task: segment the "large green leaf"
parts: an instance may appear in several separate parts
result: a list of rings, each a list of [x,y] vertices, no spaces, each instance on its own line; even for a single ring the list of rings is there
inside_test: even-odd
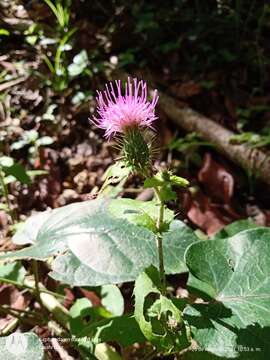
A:
[[[186,263],[193,276],[188,284],[190,288],[199,288],[202,296],[204,291],[208,302],[204,304],[195,304],[187,308],[185,312],[186,317],[191,325],[195,339],[203,349],[218,356],[234,358],[238,355],[244,359],[265,359],[270,350],[270,248],[270,228],[256,228],[240,232],[230,238],[199,242],[190,246],[186,254]],[[241,347],[248,349],[241,352]],[[255,348],[261,349],[255,352]]]
[[[103,215],[105,200],[93,200],[84,202],[72,204],[59,208],[53,210],[49,212],[45,212],[37,214],[27,220],[23,228],[14,236],[13,241],[17,244],[21,244],[32,243],[32,246],[16,251],[5,253],[0,255],[0,260],[34,258],[42,260],[58,253],[61,253],[67,250],[67,240],[68,236],[78,236],[85,231],[85,228],[93,226],[94,218]]]
[[[254,228],[259,227],[258,225],[249,219],[243,219],[234,222],[228,225],[227,225],[215,234],[212,239],[218,239],[227,238],[232,236],[240,232],[245,230]]]
[[[166,207],[164,215],[164,220],[168,228],[163,234],[164,258],[166,273],[171,274],[188,271],[184,261],[184,254],[188,246],[194,242],[198,241],[197,237],[194,233],[192,229],[183,222],[179,220],[174,220],[174,212]],[[145,202],[131,199],[115,199],[110,202],[108,209],[110,213],[114,216],[127,219],[128,221],[137,225],[143,226],[153,231],[156,230],[155,226],[159,213],[159,204],[154,201],[149,201]]]
[[[111,201],[108,207],[109,212],[114,216],[120,218],[125,218],[130,222],[135,224],[143,226],[155,232],[157,219],[159,215],[159,204],[154,201],[142,201],[125,198],[118,199]],[[165,208],[164,215],[164,220],[165,224],[169,225],[174,218],[174,214],[172,210]]]
[[[170,225],[168,232],[163,233],[164,258],[165,268],[167,274],[174,274],[188,271],[187,267],[184,260],[184,256],[185,252],[189,245],[195,242],[199,241],[197,237],[194,233],[192,229],[183,222],[179,220],[173,220]]]
[[[74,286],[93,286],[98,285],[102,275],[103,282],[108,284],[113,282],[113,277],[109,274],[101,274],[94,271],[82,262],[72,253],[69,252],[56,258],[52,265],[52,271],[50,274],[54,279]],[[195,241],[198,241],[192,230],[179,220],[176,220],[171,223],[170,231],[164,234],[164,253],[166,273],[171,274],[188,271],[183,259],[185,251],[188,246]],[[156,246],[155,242],[154,240],[151,244],[154,252]],[[157,260],[156,258],[154,262],[156,264]]]
[[[157,265],[158,260],[155,236],[153,232],[143,226],[134,224],[132,219],[121,218],[120,214],[126,215],[123,207],[124,201],[98,199],[81,203],[77,203],[37,215],[27,220],[23,229],[14,236],[14,243],[21,244],[32,243],[32,246],[16,251],[0,255],[0,260],[34,258],[43,260],[51,256],[58,255],[53,264],[53,271],[52,275],[54,278],[72,285],[83,285],[94,286],[135,280],[138,274],[151,264]],[[176,220],[171,223],[169,230],[164,233],[164,252],[166,273],[171,274],[187,270],[183,260],[185,248],[197,239],[191,230],[182,222]],[[146,208],[150,214],[156,214],[157,209],[155,204],[148,204]],[[111,203],[121,204],[117,213],[113,212]],[[131,206],[132,202],[126,203],[128,215],[133,214]],[[168,219],[172,219],[172,212],[168,210],[166,215]],[[138,212],[137,203],[133,211]]]
[[[73,204],[54,210],[38,231],[36,239],[32,239],[33,245],[22,250],[1,255],[0,259],[34,257],[32,258],[44,259],[52,255],[65,252],[69,248],[80,261],[75,263],[76,269],[76,273],[72,274],[75,281],[84,278],[86,272],[89,283],[84,285],[99,285],[134,280],[143,269],[153,263],[157,263],[157,252],[153,233],[144,228],[130,223],[126,220],[112,217],[106,211],[105,200],[94,200],[81,203]],[[66,273],[66,264],[62,261],[61,266],[55,267],[58,273]],[[71,274],[75,268],[71,268]],[[69,263],[67,267],[72,267]]]
[[[101,285],[109,283],[116,283],[134,280],[143,269],[151,264],[157,264],[157,250],[156,248],[154,234],[145,228],[131,224],[127,220],[114,218],[104,214],[101,216],[93,216],[89,219],[85,219],[86,223],[85,229],[81,228],[80,235],[76,234],[63,235],[67,241],[69,249],[81,262],[89,267],[89,271],[92,271],[93,275],[92,285]],[[82,217],[80,226],[82,226],[84,220]]]
[[[129,315],[124,315],[109,319],[105,319],[98,322],[92,324],[83,328],[79,336],[83,337],[85,336],[90,337],[92,341],[96,344],[111,341],[115,341],[124,346],[128,346],[137,343],[141,343],[145,341],[145,338],[140,329],[134,317]]]
[[[74,256],[70,251],[66,253],[57,257],[52,264],[52,271],[48,274],[54,279],[72,286],[90,286],[95,280],[93,272],[86,265],[82,264],[78,258]]]
[[[40,339],[39,339],[37,335],[31,332],[27,333],[20,333],[16,332],[6,337],[0,337],[1,359],[8,360],[39,360],[43,359],[44,352],[42,343]]]
[[[55,212],[55,210],[48,210],[43,212],[37,213],[28,218],[24,224],[22,226],[15,234],[12,239],[13,243],[19,245],[34,244],[37,240],[37,236],[40,229],[43,224],[44,224],[51,214]]]

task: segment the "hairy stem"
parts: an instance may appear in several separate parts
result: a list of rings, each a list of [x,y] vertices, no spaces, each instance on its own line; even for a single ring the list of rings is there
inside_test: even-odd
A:
[[[158,187],[154,188],[155,193],[159,201],[159,213],[156,226],[157,226],[158,234],[157,232],[156,238],[158,250],[159,263],[159,267],[160,279],[162,287],[162,294],[165,295],[166,291],[166,282],[164,265],[163,244],[162,229],[164,218],[164,212],[165,206],[164,202],[161,197],[159,189],[157,188]]]

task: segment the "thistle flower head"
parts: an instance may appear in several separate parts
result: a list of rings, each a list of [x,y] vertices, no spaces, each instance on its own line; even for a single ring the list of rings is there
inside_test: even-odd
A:
[[[128,80],[125,84],[125,88],[122,92],[121,85],[121,80],[116,80],[114,84],[112,83],[106,84],[106,90],[97,92],[98,96],[96,98],[98,104],[97,109],[98,117],[94,117],[92,121],[98,127],[105,130],[105,137],[109,138],[116,134],[120,133],[125,134],[131,129],[136,128],[152,128],[152,124],[157,118],[155,115],[155,109],[158,99],[157,91],[155,89],[152,101],[151,102],[147,100],[147,86],[146,82],[128,78]]]

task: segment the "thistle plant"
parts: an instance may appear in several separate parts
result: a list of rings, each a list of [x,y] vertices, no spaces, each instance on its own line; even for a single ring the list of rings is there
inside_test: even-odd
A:
[[[155,109],[158,99],[157,90],[154,91],[153,98],[151,102],[147,100],[147,84],[143,81],[128,78],[123,92],[120,79],[114,83],[106,84],[104,92],[98,91],[97,102],[97,112],[100,117],[94,117],[92,121],[100,128],[105,130],[105,137],[109,139],[116,136],[118,147],[122,150],[123,159],[127,167],[130,167],[133,171],[145,176],[147,174],[151,172],[151,166],[154,149],[152,145],[153,139],[151,132],[153,129],[153,122],[158,118],[155,114]]]
[[[143,178],[145,188],[154,188],[156,199],[147,202],[127,198],[101,197],[68,205],[31,216],[13,238],[13,243],[19,245],[30,245],[21,249],[0,254],[0,281],[27,290],[42,308],[42,316],[36,311],[24,311],[4,305],[0,305],[0,314],[10,314],[16,319],[0,333],[7,336],[22,321],[31,326],[46,324],[53,334],[72,338],[72,346],[79,352],[82,359],[95,358],[100,359],[100,351],[106,351],[107,358],[120,359],[118,352],[111,349],[111,344],[118,344],[125,355],[125,348],[138,343],[152,346],[149,354],[145,346],[143,359],[151,359],[174,354],[178,358],[194,359],[195,350],[203,351],[199,358],[241,358],[245,349],[245,359],[267,360],[270,350],[269,345],[265,339],[269,339],[270,285],[270,228],[257,227],[249,221],[241,220],[222,230],[208,241],[206,235],[201,240],[189,226],[175,217],[174,213],[166,204],[177,199],[173,188],[189,186],[187,180],[175,175],[167,169],[159,170],[155,168],[153,160],[156,109],[158,94],[154,92],[151,101],[147,96],[147,84],[143,81],[129,79],[124,85],[119,81],[109,84],[97,97],[97,115],[92,121],[105,132],[106,139],[115,137],[123,157],[108,170],[108,178],[118,175],[118,182],[132,170]],[[49,276],[65,285],[94,288],[101,300],[101,305],[95,308],[87,298],[79,298],[68,311],[60,302],[64,296],[44,287],[38,276],[37,261],[45,261],[50,269]],[[189,273],[186,296],[179,296],[171,286],[166,287],[165,275]],[[117,284],[135,281],[133,291],[135,308],[124,313],[124,299]],[[42,343],[33,332],[23,334],[29,341],[29,354],[42,358]],[[4,351],[2,358],[9,359],[10,337],[0,337],[0,346]],[[28,274],[19,260],[33,260],[32,274]],[[2,171],[11,174],[11,169],[2,161]]]
[[[172,185],[183,186],[188,186],[188,181],[182,178],[174,176],[168,171],[157,173],[153,167],[152,161],[154,153],[153,138],[150,133],[154,131],[153,123],[158,119],[155,112],[158,99],[158,95],[157,90],[154,90],[152,100],[149,101],[147,95],[147,86],[146,81],[128,78],[128,81],[122,86],[121,80],[117,80],[113,83],[105,84],[105,91],[97,91],[97,109],[98,117],[94,117],[92,121],[96,126],[104,130],[106,138],[116,137],[118,146],[122,152],[122,158],[126,166],[143,177],[145,178],[145,187],[152,187],[159,203],[159,214],[155,228],[159,260],[159,270],[162,287],[162,293],[165,294],[166,290],[162,236],[164,229],[164,219],[165,201],[175,199],[175,193],[171,190]]]

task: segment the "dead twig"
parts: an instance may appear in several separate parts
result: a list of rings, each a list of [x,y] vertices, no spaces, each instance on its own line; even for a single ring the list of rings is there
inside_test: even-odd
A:
[[[26,79],[25,75],[24,77],[16,78],[18,79],[11,80],[7,82],[5,82],[1,84],[0,85],[0,93],[5,90],[18,84],[25,81]]]

